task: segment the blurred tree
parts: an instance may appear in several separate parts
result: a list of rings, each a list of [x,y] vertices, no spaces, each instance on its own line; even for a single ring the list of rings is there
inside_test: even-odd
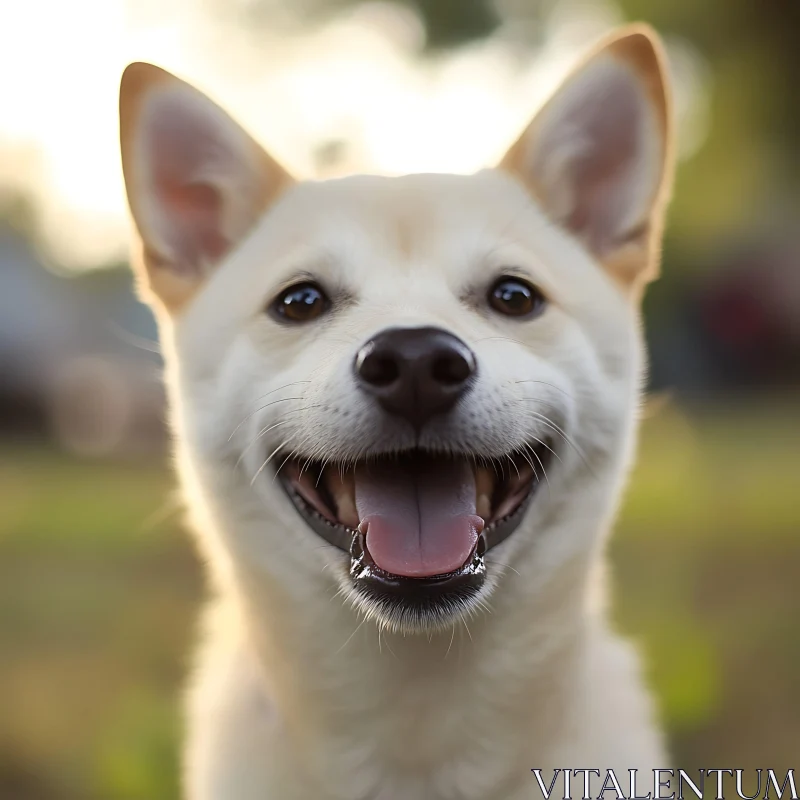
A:
[[[704,146],[692,160],[690,169],[681,169],[672,213],[671,240],[682,239],[684,249],[706,249],[710,239],[774,222],[777,215],[786,224],[797,217],[800,206],[800,105],[796,102],[794,82],[800,73],[800,4],[793,0],[770,0],[761,4],[743,0],[721,0],[699,3],[689,0],[619,0],[627,18],[647,20],[666,35],[689,39],[709,62],[712,78],[710,130]]]
[[[469,41],[482,38],[492,33],[500,22],[501,18],[491,0],[392,0],[398,4],[409,7],[417,12],[425,28],[427,49],[432,50],[458,46]],[[245,26],[274,25],[276,21],[286,23],[292,21],[305,25],[313,21],[323,21],[347,7],[362,5],[373,0],[236,0],[235,4],[227,0],[212,0],[219,14],[226,18],[231,18],[231,5],[237,5],[237,16]]]
[[[409,0],[411,6],[417,10],[425,27],[427,45],[429,49],[435,49],[459,45],[471,40],[482,38],[492,33],[501,21],[495,9],[494,4],[485,0]]]

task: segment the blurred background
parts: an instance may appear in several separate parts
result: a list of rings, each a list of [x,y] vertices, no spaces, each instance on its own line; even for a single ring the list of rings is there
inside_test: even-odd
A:
[[[471,171],[496,160],[585,47],[623,20],[648,20],[665,35],[676,89],[682,158],[665,246],[663,277],[645,301],[653,367],[640,458],[611,549],[617,625],[640,643],[677,762],[685,768],[720,766],[789,768],[800,751],[800,419],[800,110],[796,84],[800,69],[800,2],[791,0],[74,0],[9,0],[0,6],[0,537],[0,800],[165,800],[178,797],[179,695],[203,586],[200,568],[181,526],[167,450],[156,326],[132,292],[126,261],[127,220],[117,146],[116,95],[120,73],[129,60],[153,60],[213,95],[299,176],[325,177],[351,171]]]

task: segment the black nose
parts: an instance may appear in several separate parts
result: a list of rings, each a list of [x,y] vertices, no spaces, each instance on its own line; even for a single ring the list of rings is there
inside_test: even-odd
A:
[[[417,430],[432,416],[448,411],[469,388],[476,370],[475,358],[468,346],[457,337],[441,329],[430,327],[417,328],[397,328],[385,330],[366,343],[358,352],[355,362],[355,374],[362,388],[374,396],[387,411],[408,420]]]

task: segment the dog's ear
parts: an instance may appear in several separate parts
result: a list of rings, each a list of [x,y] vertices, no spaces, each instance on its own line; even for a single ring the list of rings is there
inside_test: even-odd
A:
[[[627,286],[639,285],[657,276],[663,218],[672,178],[672,124],[663,50],[658,36],[645,25],[633,25],[620,30],[604,42],[563,83],[503,159],[499,168],[517,175],[539,201],[550,218],[578,237],[616,279]]]
[[[125,69],[120,86],[120,131],[122,162],[128,200],[142,242],[141,278],[145,287],[172,313],[188,301],[210,270],[236,245],[279,193],[292,182],[287,172],[217,105],[193,87],[158,67],[136,62]]]

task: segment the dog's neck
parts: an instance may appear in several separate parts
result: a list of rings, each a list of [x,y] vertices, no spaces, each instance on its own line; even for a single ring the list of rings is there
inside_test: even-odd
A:
[[[588,563],[584,560],[564,566],[538,597],[524,596],[524,577],[513,575],[492,600],[493,611],[433,634],[406,635],[380,630],[373,621],[360,618],[339,599],[321,594],[303,608],[291,611],[281,602],[279,614],[265,612],[278,600],[275,592],[263,588],[255,574],[242,578],[240,598],[245,630],[264,675],[264,687],[298,753],[314,752],[332,757],[319,768],[331,776],[351,759],[364,758],[388,772],[413,770],[418,774],[458,761],[516,765],[514,775],[528,775],[530,758],[546,754],[561,724],[569,718],[579,670],[586,623],[584,611]],[[353,771],[362,765],[350,762]]]

